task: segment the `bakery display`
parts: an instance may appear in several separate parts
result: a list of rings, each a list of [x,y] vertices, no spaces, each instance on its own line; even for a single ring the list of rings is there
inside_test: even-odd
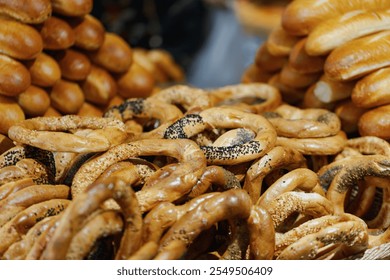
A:
[[[133,48],[117,34],[106,31],[101,23],[91,15],[92,1],[54,1],[37,1],[28,13],[13,1],[1,1],[0,7],[3,23],[0,28],[0,94],[0,259],[52,260],[56,259],[79,260],[111,259],[120,260],[193,260],[378,259],[389,259],[387,248],[390,244],[389,193],[390,165],[388,75],[388,31],[386,27],[388,1],[354,1],[347,4],[330,0],[306,10],[307,0],[290,0],[266,42],[259,47],[253,62],[243,75],[241,83],[206,89],[186,85],[184,72],[167,51]],[[328,36],[338,38],[327,45],[314,43]],[[13,32],[13,28],[24,29],[28,36]],[[353,33],[355,25],[363,31]]]

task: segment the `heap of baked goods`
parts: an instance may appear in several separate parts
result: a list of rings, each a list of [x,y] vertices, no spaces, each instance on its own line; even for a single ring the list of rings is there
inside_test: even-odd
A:
[[[266,41],[258,50],[255,62],[244,75],[243,80],[267,82],[281,90],[285,101],[304,107],[326,108],[334,111],[341,118],[344,131],[354,134],[377,136],[386,139],[390,139],[390,96],[389,85],[390,61],[389,57],[390,35],[390,1],[371,1],[367,0],[339,1],[335,0],[321,1],[295,0],[290,3],[283,12],[279,26],[272,31]]]
[[[72,111],[59,116],[34,116],[13,121],[0,138],[0,259],[132,259],[205,259],[237,260],[260,259],[302,259],[389,258],[390,236],[390,184],[390,143],[381,137],[361,135],[351,136],[340,115],[311,96],[318,106],[299,106],[309,100],[302,89],[317,83],[315,78],[292,79],[291,88],[282,83],[253,82],[253,78],[263,79],[262,73],[281,75],[282,69],[289,67],[289,52],[274,44],[284,55],[273,55],[265,45],[259,50],[258,61],[273,58],[260,69],[256,63],[244,83],[206,90],[185,85],[171,85],[140,96],[133,91],[126,95],[120,92],[120,82],[111,67],[119,67],[120,63],[103,67],[91,54],[100,53],[105,41],[94,51],[79,50],[75,45],[59,51],[80,52],[91,61],[91,66],[102,69],[114,79],[119,98],[116,102],[113,97],[98,106],[102,113],[91,116]],[[151,72],[158,82],[183,79],[179,68],[163,72],[161,59],[161,52],[132,49],[126,45],[130,51],[128,71],[136,64]],[[9,97],[4,97],[8,102],[0,114],[12,115],[20,105]],[[59,67],[61,75],[58,81],[79,85],[86,83],[62,77],[64,70]],[[305,67],[314,68],[323,57],[312,56]],[[44,24],[57,13],[54,8],[61,0],[52,1],[51,14],[39,24]],[[53,50],[42,50],[38,54],[46,54],[59,64]],[[12,7],[9,3],[0,9],[13,17]],[[60,15],[60,19],[75,20],[76,16]],[[117,49],[109,47],[104,59]],[[6,55],[22,65],[24,60]],[[25,27],[36,28],[35,23],[26,23]],[[320,76],[322,69],[311,73]],[[83,91],[86,102],[92,102]],[[295,82],[302,87],[295,89]],[[65,6],[73,1],[64,1]]]
[[[106,31],[102,23],[90,13],[93,6],[93,0],[76,1],[72,0],[39,0],[37,1],[1,1],[0,9],[0,133],[5,134],[11,125],[26,118],[48,115],[61,115],[72,114],[101,116],[104,110],[111,104],[117,104],[129,97],[149,96],[158,85],[174,81],[183,81],[183,71],[175,62],[170,54],[163,50],[135,50],[117,34]]]

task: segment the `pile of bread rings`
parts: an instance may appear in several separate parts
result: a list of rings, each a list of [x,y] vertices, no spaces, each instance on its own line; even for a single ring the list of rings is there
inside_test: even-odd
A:
[[[298,106],[308,108],[326,108],[333,111],[340,117],[344,131],[351,134],[366,136],[375,136],[390,140],[390,95],[389,86],[390,62],[389,57],[390,31],[390,2],[362,0],[346,1],[329,0],[325,1],[294,0],[285,7],[279,26],[272,30],[265,43],[259,47],[255,61],[244,74],[243,81],[260,82],[266,82],[277,87],[281,92],[285,101]]]
[[[17,1],[1,1],[0,10],[0,133],[5,134],[10,126],[18,121],[31,117],[73,114],[92,116],[101,116],[108,106],[120,103],[128,97],[148,96],[160,85],[172,82],[182,82],[184,78],[182,69],[177,65],[170,54],[163,50],[154,50],[134,49],[117,34],[106,31],[102,23],[90,13],[93,6],[93,0],[57,0]]]
[[[335,113],[325,109],[302,109],[282,102],[281,94],[276,88],[264,83],[247,83],[207,90],[181,85],[170,86],[146,98],[131,98],[106,110],[102,118],[73,115],[31,118],[12,125],[7,134],[15,145],[0,154],[0,255],[2,259],[221,259],[341,259],[357,256],[390,242],[389,193],[390,165],[390,143],[375,136],[347,138]]]
[[[387,138],[374,135],[355,135],[347,130],[342,117],[327,106],[298,106],[306,99],[274,84],[252,81],[261,78],[260,72],[277,73],[289,58],[285,55],[273,56],[272,63],[265,64],[273,70],[254,67],[244,75],[245,83],[210,89],[202,89],[184,85],[170,85],[141,96],[134,94],[122,96],[117,88],[119,98],[114,102],[114,97],[100,108],[99,114],[86,115],[79,112],[51,115],[33,116],[10,123],[0,139],[0,258],[8,260],[96,259],[145,260],[198,259],[241,260],[260,259],[322,259],[371,258],[382,259],[390,257],[390,144]],[[8,5],[0,6],[0,11],[17,22],[35,28],[21,8],[12,5],[19,1],[10,1]],[[146,58],[156,56],[156,52],[128,48],[131,52],[130,68],[137,63],[146,69],[154,69]],[[56,16],[73,20],[76,16],[61,14],[58,7],[70,5],[73,1],[52,0],[49,14],[39,25]],[[157,71],[153,77],[161,83],[183,78],[179,70],[163,75]],[[80,50],[74,44],[66,50]],[[114,77],[113,71],[100,66]],[[277,61],[284,62],[276,67]]]

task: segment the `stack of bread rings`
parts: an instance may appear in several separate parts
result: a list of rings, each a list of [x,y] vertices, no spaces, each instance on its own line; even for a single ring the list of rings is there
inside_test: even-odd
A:
[[[322,102],[314,93],[314,85],[326,79],[333,82],[323,64],[332,55],[309,55],[304,51],[308,35],[293,32],[281,27],[272,34],[266,44],[259,49],[254,72],[246,73],[244,83],[209,89],[196,88],[189,85],[169,85],[156,89],[155,85],[183,79],[181,70],[175,66],[168,53],[158,50],[132,49],[117,35],[103,31],[102,44],[91,49],[75,42],[61,49],[45,49],[45,44],[63,42],[53,40],[54,30],[47,32],[44,27],[56,27],[61,20],[73,29],[90,16],[91,1],[38,0],[30,7],[19,5],[20,1],[4,1],[0,6],[1,20],[35,30],[43,44],[31,58],[13,57],[10,52],[2,55],[26,68],[29,63],[43,65],[38,59],[39,55],[49,57],[59,68],[60,76],[53,85],[34,85],[31,68],[27,71],[30,84],[47,92],[51,103],[43,114],[29,115],[22,109],[19,120],[13,108],[23,108],[16,100],[22,93],[8,94],[0,104],[0,123],[8,126],[0,135],[0,259],[55,260],[94,260],[98,259],[133,260],[211,259],[215,260],[354,259],[390,259],[390,142],[382,135],[366,135],[348,127],[335,102]],[[82,91],[84,102],[98,109],[99,113],[91,114],[75,110],[54,114],[53,91],[58,83],[77,85]],[[132,84],[132,78],[125,78],[135,65],[149,72],[155,81],[147,94],[139,95],[135,85],[127,94],[120,90],[121,82]],[[85,86],[95,69],[95,75],[108,74],[114,82],[115,94],[99,95],[101,87]],[[91,70],[85,79],[73,80],[78,68],[66,58],[71,53],[83,54],[90,63]],[[335,89],[356,88],[355,79],[335,82]],[[340,14],[356,7],[352,2],[340,4]],[[308,70],[304,74],[294,69],[290,59],[294,48],[296,52],[295,67]],[[321,1],[323,7],[337,7],[337,2]],[[7,89],[8,81],[15,81],[4,77],[0,87]],[[355,0],[361,10],[369,2]],[[19,33],[11,36],[30,42],[28,36],[21,37]],[[51,75],[39,76],[44,84],[48,82]],[[69,95],[64,102],[59,101],[60,106],[68,104],[72,99]],[[119,53],[125,57],[117,61],[111,56]],[[294,0],[289,7],[305,1]],[[317,7],[306,14],[316,14]],[[8,25],[1,25],[6,35]],[[348,119],[352,124],[358,120]]]
[[[90,13],[93,7],[93,0],[39,0],[28,3],[19,0],[15,1],[1,1],[0,9],[0,134],[6,135],[9,127],[20,120],[41,116],[59,116],[69,114],[77,114],[83,116],[101,116],[108,106],[120,103],[127,98],[148,96],[162,84],[183,81],[184,77],[182,69],[175,62],[170,54],[163,50],[150,50],[134,49],[117,34],[106,31],[102,23]]]
[[[381,1],[360,0],[348,1],[327,0],[322,2],[303,0],[293,0],[285,7],[279,26],[271,31],[265,43],[259,47],[254,63],[247,69],[242,78],[244,82],[266,82],[278,88],[281,92],[285,101],[304,108],[326,108],[332,110],[340,117],[344,131],[353,135],[370,136],[376,136],[386,140],[390,140],[390,98],[389,83],[390,63],[389,56],[390,32],[390,2],[385,0]]]

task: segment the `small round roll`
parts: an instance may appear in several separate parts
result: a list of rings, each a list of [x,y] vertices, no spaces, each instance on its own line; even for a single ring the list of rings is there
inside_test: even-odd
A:
[[[106,32],[102,46],[97,50],[89,53],[92,62],[102,67],[111,72],[116,73],[123,73],[127,71],[132,63],[132,50],[129,44],[117,34],[109,32]]]
[[[16,60],[6,55],[0,54],[0,96],[16,96],[27,89],[31,83],[31,77],[29,72],[27,68],[23,64]]]
[[[34,60],[28,60],[25,64],[29,71],[31,76],[31,83],[37,86],[46,87],[50,87],[54,85],[56,81],[58,81],[61,77],[61,70],[56,60],[44,52],[40,52]]]
[[[337,115],[339,118],[341,122],[342,130],[346,132],[347,133],[356,133],[358,130],[358,124],[360,117],[368,110],[366,109],[357,107],[350,99],[349,99],[342,102],[337,105],[334,111]]]
[[[0,95],[0,133],[6,135],[8,134],[8,129],[15,124],[25,119],[25,115],[23,111],[19,105],[13,99],[6,97]]]
[[[47,50],[61,50],[66,49],[70,47],[74,44],[75,40],[74,32],[69,24],[64,20],[60,18],[55,16],[51,16],[50,18],[45,21],[42,25],[38,27],[41,36],[43,41],[43,48]]]
[[[42,116],[48,109],[50,105],[50,98],[47,92],[43,89],[32,84],[29,88],[18,96],[18,103],[25,113],[27,115],[30,117]]]
[[[71,26],[75,35],[75,46],[85,50],[91,51],[92,50],[97,50],[102,45],[104,41],[105,29],[102,23],[92,15],[88,14],[82,17],[70,18],[68,22]]]
[[[268,50],[267,45],[266,43],[263,43],[258,49],[255,56],[255,63],[258,67],[258,68],[268,72],[275,72],[281,69],[288,59],[284,56],[275,56],[271,54]]]
[[[73,81],[80,81],[85,80],[91,71],[91,63],[87,55],[77,50],[70,48],[54,53],[53,56],[56,60],[61,70],[62,79],[63,78]]]
[[[66,16],[82,16],[90,13],[92,9],[93,5],[93,0],[52,0],[52,8],[55,13]]]
[[[351,97],[352,100],[356,106],[364,108],[370,108],[383,105],[390,104],[390,67],[386,67],[378,70],[364,77],[358,81],[353,89]]]
[[[325,62],[325,57],[321,56],[311,56],[305,51],[305,46],[307,39],[306,37],[296,43],[293,47],[288,58],[290,66],[300,73],[318,73],[323,71],[323,67]]]
[[[390,105],[383,105],[385,106],[378,107],[367,112],[362,115],[360,119],[358,124],[359,132],[362,136],[376,136],[386,140],[390,140]]]
[[[50,93],[51,105],[60,112],[64,114],[75,114],[78,112],[85,100],[83,92],[79,85],[77,83],[61,79],[55,83],[55,84],[52,88]]]
[[[288,56],[290,53],[294,45],[298,42],[300,38],[295,36],[288,33],[280,26],[278,26],[272,30],[266,42],[267,50],[268,48],[269,53],[275,56]]]

